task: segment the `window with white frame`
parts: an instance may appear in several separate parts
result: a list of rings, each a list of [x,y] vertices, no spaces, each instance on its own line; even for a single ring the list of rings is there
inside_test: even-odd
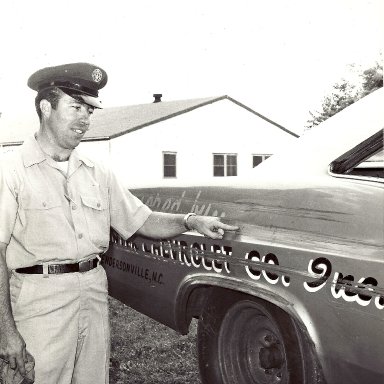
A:
[[[216,177],[233,176],[237,176],[237,154],[213,154],[213,176]]]
[[[260,155],[252,155],[252,166],[255,167],[260,164],[260,163],[264,161],[272,155],[268,154],[262,154]]]
[[[176,152],[163,152],[163,177],[166,178],[175,178],[176,176]]]

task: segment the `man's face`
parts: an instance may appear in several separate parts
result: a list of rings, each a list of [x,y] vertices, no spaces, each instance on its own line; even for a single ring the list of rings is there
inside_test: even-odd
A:
[[[64,93],[63,94],[58,103],[56,110],[52,108],[49,116],[46,121],[51,138],[58,147],[65,149],[73,149],[79,144],[85,133],[89,129],[90,121],[90,117],[94,111],[93,107],[75,99]]]

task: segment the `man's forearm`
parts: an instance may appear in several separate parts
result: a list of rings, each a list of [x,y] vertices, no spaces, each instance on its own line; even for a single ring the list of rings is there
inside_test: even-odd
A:
[[[0,332],[0,357],[1,357],[9,362],[11,369],[15,370],[18,369],[23,377],[26,373],[25,368],[26,348],[25,343],[18,331],[13,317],[10,299],[10,289],[8,271],[5,259],[5,256],[7,245],[3,243],[0,243],[0,325],[1,323]]]
[[[164,238],[176,236],[186,231],[184,224],[184,214],[174,214],[158,212],[152,212],[151,214],[143,226],[139,229],[138,233],[152,238]]]
[[[215,217],[194,215],[189,217],[187,223],[185,223],[185,218],[188,218],[183,214],[174,214],[158,212],[152,212],[145,223],[138,231],[139,234],[153,238],[166,238],[176,236],[188,230],[195,230],[205,236],[215,239],[222,239],[225,231],[237,231],[240,227],[225,224],[221,222],[219,218]]]
[[[8,271],[5,260],[5,248],[1,246],[0,255],[0,323],[4,329],[16,328],[11,308],[10,299],[9,280]]]

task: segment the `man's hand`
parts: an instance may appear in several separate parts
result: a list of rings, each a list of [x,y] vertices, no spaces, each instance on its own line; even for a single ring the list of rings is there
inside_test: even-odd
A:
[[[7,327],[0,330],[0,358],[9,363],[10,368],[14,370],[17,368],[22,376],[26,375],[25,363],[28,361],[26,349],[26,345],[23,339],[17,330],[18,329],[6,329],[10,327]]]
[[[183,233],[188,229],[197,231],[205,236],[215,239],[222,239],[225,231],[235,231],[239,230],[239,227],[225,224],[220,221],[220,218],[207,216],[189,215],[185,224],[185,214],[179,214],[159,212],[153,211],[144,224],[137,232],[140,235],[156,239],[163,239],[177,236]]]
[[[205,216],[190,216],[188,219],[188,226],[193,229],[197,231],[205,236],[215,239],[222,239],[225,231],[235,231],[239,230],[239,226],[234,226],[222,223],[219,218],[215,217]]]

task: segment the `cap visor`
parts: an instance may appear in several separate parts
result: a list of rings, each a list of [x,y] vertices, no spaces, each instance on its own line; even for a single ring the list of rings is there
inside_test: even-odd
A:
[[[103,107],[100,101],[96,98],[88,95],[80,94],[79,95],[83,100],[85,103],[96,108],[103,109]]]

